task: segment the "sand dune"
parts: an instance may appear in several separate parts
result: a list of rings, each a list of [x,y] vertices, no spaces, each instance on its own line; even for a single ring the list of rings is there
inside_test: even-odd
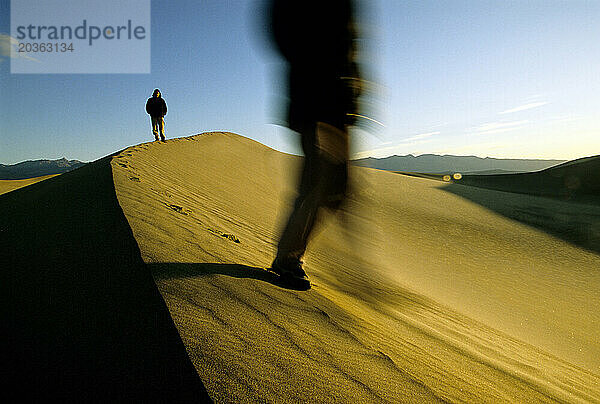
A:
[[[0,180],[0,195],[38,182],[51,178],[60,174],[53,174],[44,176],[18,180]]]
[[[360,167],[352,168],[353,193],[345,210],[330,221],[313,241],[305,263],[314,287],[305,293],[278,287],[276,277],[264,269],[272,260],[281,222],[289,210],[299,158],[283,154],[235,134],[213,133],[135,146],[74,171],[0,196],[1,314],[6,330],[3,345],[3,379],[14,387],[1,393],[5,401],[27,401],[31,399],[201,401],[211,398],[217,402],[556,402],[600,402],[600,342],[596,336],[600,323],[600,259],[596,237],[600,207],[409,177]],[[588,241],[572,240],[548,224],[575,213]]]
[[[486,205],[446,188],[444,183],[358,167],[352,169],[354,192],[345,210],[320,231],[306,257],[306,267],[314,286],[306,293],[279,288],[271,274],[262,269],[272,261],[281,220],[287,213],[300,158],[279,153],[251,140],[233,134],[213,133],[131,147],[111,158],[116,195],[146,263],[166,303],[189,356],[212,398],[218,402],[292,401],[311,402],[431,402],[436,401],[489,402],[600,402],[600,342],[596,335],[600,325],[600,255],[535,227],[516,221]],[[472,188],[493,203],[497,191]],[[535,202],[551,209],[542,197]],[[599,208],[590,205],[590,213],[599,214]]]

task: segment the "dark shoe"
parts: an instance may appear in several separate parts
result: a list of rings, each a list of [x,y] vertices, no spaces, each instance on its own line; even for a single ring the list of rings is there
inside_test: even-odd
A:
[[[164,135],[161,135],[161,141],[163,142],[167,141],[166,140]]]
[[[306,290],[310,289],[310,282],[305,272],[302,267],[302,261],[295,259],[288,259],[276,258],[271,267],[271,270],[278,275],[282,286],[302,290]]]

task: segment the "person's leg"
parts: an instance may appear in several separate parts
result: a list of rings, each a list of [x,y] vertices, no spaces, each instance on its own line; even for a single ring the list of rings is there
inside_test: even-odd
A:
[[[314,126],[303,130],[302,137],[302,145],[305,156],[301,179],[298,194],[293,209],[279,241],[277,258],[294,264],[300,262],[306,250],[308,242],[313,231],[321,207],[327,207],[334,210],[339,208],[346,196],[348,159],[348,139],[347,132],[321,122]]]
[[[294,204],[294,208],[289,217],[278,244],[277,260],[283,261],[292,265],[299,263],[306,249],[309,237],[314,225],[318,209],[319,157],[319,153],[315,130],[315,126],[309,126],[302,129],[301,137],[302,147],[305,155],[303,165],[298,191],[298,195]]]
[[[322,179],[321,190],[319,194],[319,206],[324,206],[333,210],[337,210],[346,198],[348,181],[349,139],[347,129],[343,124],[339,124],[343,129],[324,122],[317,123],[317,136],[320,152],[320,175]]]
[[[158,122],[157,117],[153,116],[151,116],[151,118],[152,132],[155,138],[155,140],[157,140],[159,139],[158,134]]]
[[[158,124],[160,135],[162,141],[165,141],[164,130],[164,117],[159,117],[158,120]]]

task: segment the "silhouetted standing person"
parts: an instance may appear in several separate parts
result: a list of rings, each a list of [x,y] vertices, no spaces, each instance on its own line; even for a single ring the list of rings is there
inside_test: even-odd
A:
[[[287,78],[289,100],[287,121],[289,128],[299,133],[305,158],[296,202],[278,244],[277,256],[272,264],[272,270],[280,275],[283,282],[302,288],[309,288],[310,284],[304,271],[302,259],[317,218],[323,208],[337,210],[345,198],[348,179],[348,125],[354,124],[359,84],[359,73],[355,61],[355,31],[352,0],[273,0],[271,6],[271,30],[274,41],[288,65]]]
[[[159,141],[159,133],[160,135],[160,140],[165,141],[164,130],[164,117],[167,113],[167,106],[165,100],[161,96],[160,89],[155,89],[152,96],[147,100],[146,107],[146,112],[151,116],[152,133],[154,134],[155,140]]]

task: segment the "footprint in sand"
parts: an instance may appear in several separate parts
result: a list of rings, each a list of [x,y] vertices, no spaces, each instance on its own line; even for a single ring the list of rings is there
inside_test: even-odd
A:
[[[187,216],[188,215],[193,212],[189,209],[184,208],[181,206],[173,204],[169,204],[165,203],[166,206],[170,209],[176,212]]]
[[[222,232],[222,231],[215,229],[208,228],[207,230],[216,235],[220,237],[222,237],[234,242],[240,244],[241,242],[235,235]]]
[[[130,179],[130,180],[135,182],[139,182],[141,181],[139,177],[132,176],[128,178]]]

